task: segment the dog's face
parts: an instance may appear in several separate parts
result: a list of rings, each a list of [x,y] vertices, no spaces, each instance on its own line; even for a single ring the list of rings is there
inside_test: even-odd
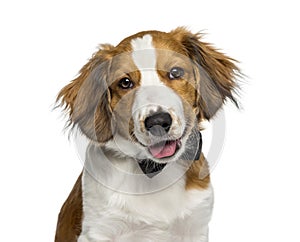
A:
[[[195,35],[182,28],[166,33],[155,31],[142,32],[124,39],[118,46],[104,45],[81,70],[79,77],[61,90],[58,97],[69,110],[71,124],[76,125],[89,138],[121,153],[140,159],[150,159],[159,163],[166,163],[177,159],[185,153],[187,140],[191,133],[199,129],[201,120],[212,118],[227,97],[234,101],[232,93],[235,86],[234,79],[237,68],[231,59],[216,50],[208,44],[201,42],[199,33]]]

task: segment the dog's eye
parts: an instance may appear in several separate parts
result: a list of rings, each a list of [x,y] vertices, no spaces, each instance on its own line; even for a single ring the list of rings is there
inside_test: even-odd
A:
[[[119,82],[118,84],[120,88],[124,89],[128,89],[133,87],[134,85],[134,83],[128,78],[122,78]]]
[[[168,74],[168,76],[170,80],[179,79],[183,77],[184,75],[184,69],[183,69],[180,67],[173,67]]]

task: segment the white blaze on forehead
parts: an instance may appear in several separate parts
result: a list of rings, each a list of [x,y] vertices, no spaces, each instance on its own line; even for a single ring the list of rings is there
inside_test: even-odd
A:
[[[162,85],[162,83],[159,78],[156,71],[156,60],[157,56],[156,54],[156,50],[152,43],[152,37],[149,33],[143,36],[144,37],[134,39],[131,41],[132,49],[132,57],[134,62],[141,74],[141,86],[145,86]]]

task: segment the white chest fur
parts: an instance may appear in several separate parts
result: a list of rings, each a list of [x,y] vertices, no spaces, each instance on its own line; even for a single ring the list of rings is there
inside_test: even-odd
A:
[[[205,190],[185,190],[185,176],[183,176],[172,184],[160,190],[143,194],[135,194],[123,192],[130,186],[142,186],[146,187],[148,184],[143,184],[144,181],[136,178],[129,178],[128,172],[133,173],[139,170],[137,163],[129,159],[116,158],[108,157],[114,167],[123,171],[118,173],[114,169],[101,167],[93,155],[94,149],[90,149],[87,158],[86,168],[83,173],[82,179],[83,201],[83,216],[82,233],[78,241],[82,242],[87,241],[128,241],[132,242],[137,241],[141,242],[146,241],[207,241],[207,236],[208,224],[211,215],[213,199],[213,194],[211,186]],[[148,182],[152,180],[147,178]],[[105,156],[109,156],[108,152]]]

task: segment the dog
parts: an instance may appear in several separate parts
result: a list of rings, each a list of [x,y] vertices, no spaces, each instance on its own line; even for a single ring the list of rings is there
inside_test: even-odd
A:
[[[212,119],[227,99],[238,105],[235,96],[238,85],[236,80],[239,72],[236,61],[217,50],[212,45],[202,41],[203,34],[199,33],[194,34],[182,26],[169,32],[151,31],[140,32],[124,39],[116,47],[109,44],[101,45],[99,49],[82,68],[78,76],[60,91],[57,97],[58,105],[65,109],[69,118],[68,126],[79,131],[82,136],[87,138],[89,143],[86,149],[84,167],[68,198],[63,205],[59,214],[55,238],[55,242],[138,241],[189,241],[208,242],[208,228],[213,206],[213,192],[210,180],[208,163],[201,150],[202,145],[201,130],[203,121]]]

